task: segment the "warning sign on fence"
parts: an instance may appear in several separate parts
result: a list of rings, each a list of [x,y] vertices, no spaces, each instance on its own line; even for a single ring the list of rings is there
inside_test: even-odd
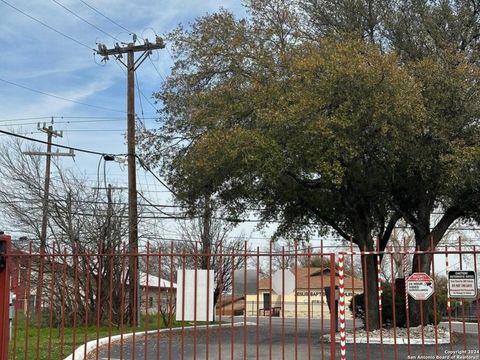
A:
[[[467,270],[459,270],[455,271],[448,271],[448,289],[449,297],[454,298],[476,298],[477,293],[476,276],[475,271]]]
[[[406,281],[407,292],[413,299],[418,300],[427,300],[434,292],[434,282],[432,278],[428,274],[424,273],[413,273]]]

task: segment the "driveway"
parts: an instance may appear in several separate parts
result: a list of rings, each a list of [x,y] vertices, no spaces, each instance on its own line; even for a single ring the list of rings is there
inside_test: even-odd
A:
[[[233,327],[229,324],[224,324],[219,327],[211,327],[207,330],[203,328],[175,329],[170,331],[144,336],[136,336],[134,345],[132,339],[125,340],[123,344],[115,343],[109,347],[105,346],[90,354],[89,359],[129,359],[146,360],[173,359],[330,359],[330,343],[326,343],[320,340],[323,333],[329,333],[328,321],[324,322],[322,331],[322,324],[318,321],[310,321],[310,330],[308,321],[301,319],[297,320],[297,326],[295,331],[295,319],[289,319],[271,318],[261,318],[257,325],[244,325]],[[440,345],[436,348],[432,345],[409,345],[400,345],[396,348],[392,345],[347,344],[347,359],[365,359],[382,358],[382,353],[384,359],[416,359],[425,358],[474,360],[479,358],[478,350],[480,345],[475,326],[466,326],[472,333],[465,335],[466,347],[465,352],[463,336],[459,336],[455,344]],[[462,324],[452,324],[454,328],[462,329]],[[336,347],[337,360],[339,357],[339,343]],[[243,321],[244,317],[237,317],[234,322]],[[354,323],[350,322],[346,326],[351,328]],[[432,355],[424,357],[419,355]],[[257,319],[246,319],[253,321]]]

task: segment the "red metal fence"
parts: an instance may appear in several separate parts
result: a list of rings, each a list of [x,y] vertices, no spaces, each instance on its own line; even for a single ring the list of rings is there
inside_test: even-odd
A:
[[[477,271],[478,252],[475,246],[450,246],[430,251],[419,251],[405,247],[369,252],[355,251],[352,246],[334,253],[321,248],[284,249],[280,252],[220,247],[214,252],[203,252],[193,247],[160,248],[147,245],[136,255],[119,248],[99,249],[77,246],[61,248],[52,246],[46,254],[38,254],[33,244],[27,248],[6,250],[4,259],[11,269],[0,271],[0,286],[6,285],[0,294],[1,328],[0,359],[244,359],[248,358],[267,359],[403,359],[420,355],[449,359],[479,359],[480,337],[480,302],[477,298],[453,298],[472,285],[470,279],[455,279],[450,296],[447,287],[449,270],[463,271],[467,275]],[[428,268],[433,283],[405,285],[404,278]],[[427,300],[414,300],[408,293],[428,294],[430,285],[434,294]],[[7,320],[11,294],[13,298],[10,326]],[[432,259],[430,267],[421,264],[429,255]],[[369,269],[369,276],[362,276],[362,269]]]

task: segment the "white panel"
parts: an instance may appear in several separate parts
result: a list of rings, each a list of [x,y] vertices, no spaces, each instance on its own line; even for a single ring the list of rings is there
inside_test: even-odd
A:
[[[272,276],[272,288],[277,294],[282,295],[287,295],[294,291],[296,282],[295,279],[295,275],[288,269],[278,269]],[[283,285],[285,285],[285,289],[283,289]]]
[[[177,272],[177,285],[176,308],[176,321],[208,321],[213,321],[214,310],[213,301],[214,290],[215,286],[214,281],[214,270],[185,270],[179,269]]]

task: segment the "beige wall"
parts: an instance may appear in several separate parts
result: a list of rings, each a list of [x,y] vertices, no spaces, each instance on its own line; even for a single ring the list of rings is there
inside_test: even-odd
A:
[[[271,298],[271,306],[279,309],[279,317],[283,316],[286,318],[308,318],[310,313],[310,318],[319,319],[323,318],[326,319],[330,318],[330,314],[326,298],[321,290],[310,289],[310,298],[307,291],[301,289],[297,291],[297,297],[295,291],[285,296],[282,302],[282,296],[272,291]],[[270,292],[266,290],[260,290],[257,304],[257,295],[247,295],[246,310],[248,316],[257,316],[257,309],[260,316],[263,316],[264,312],[263,294]],[[352,314],[348,307],[352,297],[352,292],[348,291],[345,296],[346,304],[346,319],[352,319]],[[357,294],[362,292],[359,288]],[[269,315],[267,311],[264,315]]]
[[[154,288],[152,287],[148,288],[148,293],[146,288],[142,286],[141,299],[141,312],[144,313],[147,306],[148,308],[148,313],[153,314],[158,313],[158,309],[159,305],[165,307],[164,311],[168,308],[170,300],[170,289],[161,289],[159,294],[158,288]],[[172,300],[172,306],[175,307],[176,300],[175,293],[175,289],[173,289]]]

